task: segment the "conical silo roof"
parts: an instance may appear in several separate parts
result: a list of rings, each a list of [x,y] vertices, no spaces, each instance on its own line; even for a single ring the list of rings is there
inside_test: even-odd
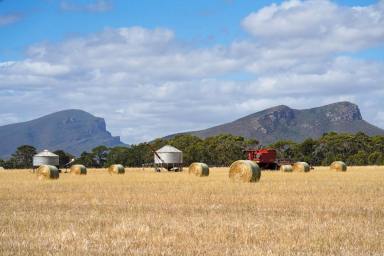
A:
[[[180,153],[183,152],[178,149],[174,147],[169,145],[166,145],[156,151],[158,153]]]
[[[47,150],[43,150],[43,151],[35,155],[35,156],[39,156],[52,157],[57,157],[59,156]]]

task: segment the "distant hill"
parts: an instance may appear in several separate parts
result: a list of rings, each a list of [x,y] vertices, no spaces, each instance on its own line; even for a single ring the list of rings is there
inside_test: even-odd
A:
[[[281,140],[290,140],[300,142],[310,137],[315,138],[321,137],[324,133],[333,131],[340,133],[356,133],[360,131],[370,135],[384,135],[384,130],[377,127],[363,120],[358,106],[349,102],[340,102],[315,108],[301,110],[293,109],[284,105],[273,107],[244,117],[229,123],[198,131],[186,132],[203,138],[225,133],[256,139],[262,144],[266,145]]]
[[[94,116],[82,110],[66,110],[44,116],[34,120],[26,122],[0,126],[0,157],[5,158],[14,153],[17,147],[25,144],[35,146],[38,150],[47,149],[53,151],[59,149],[78,155],[84,151],[88,151],[97,146],[101,145],[112,146],[123,145],[119,137],[113,137],[106,129],[106,124],[104,119]]]

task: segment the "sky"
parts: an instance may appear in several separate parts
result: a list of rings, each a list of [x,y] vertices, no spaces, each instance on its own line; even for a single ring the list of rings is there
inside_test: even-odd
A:
[[[191,1],[119,0],[0,0],[0,125],[30,120],[56,111],[68,109],[82,109],[106,120],[108,129],[115,136],[120,136],[124,143],[138,143],[178,132],[202,129],[227,122],[264,109],[282,104],[298,109],[315,107],[339,101],[349,101],[358,104],[364,119],[384,129],[384,0],[337,1],[319,0],[302,1],[298,0],[278,1],[256,0],[195,0]]]

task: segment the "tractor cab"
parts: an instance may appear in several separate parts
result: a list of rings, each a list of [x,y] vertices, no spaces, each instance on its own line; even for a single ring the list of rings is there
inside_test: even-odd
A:
[[[277,153],[275,149],[265,148],[261,149],[254,149],[244,150],[247,154],[247,159],[255,162],[263,169],[268,169],[275,170],[279,168],[277,161]]]

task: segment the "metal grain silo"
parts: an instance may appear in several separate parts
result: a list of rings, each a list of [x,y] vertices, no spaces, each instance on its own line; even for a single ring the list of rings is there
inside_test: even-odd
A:
[[[59,165],[59,156],[53,153],[48,151],[49,150],[45,150],[37,154],[33,157],[33,165],[34,167],[38,167],[42,165],[50,165],[58,167]]]
[[[183,152],[174,147],[169,145],[166,145],[161,148],[154,153],[154,162],[156,167],[162,167],[167,169],[168,170],[181,170],[183,162]]]

